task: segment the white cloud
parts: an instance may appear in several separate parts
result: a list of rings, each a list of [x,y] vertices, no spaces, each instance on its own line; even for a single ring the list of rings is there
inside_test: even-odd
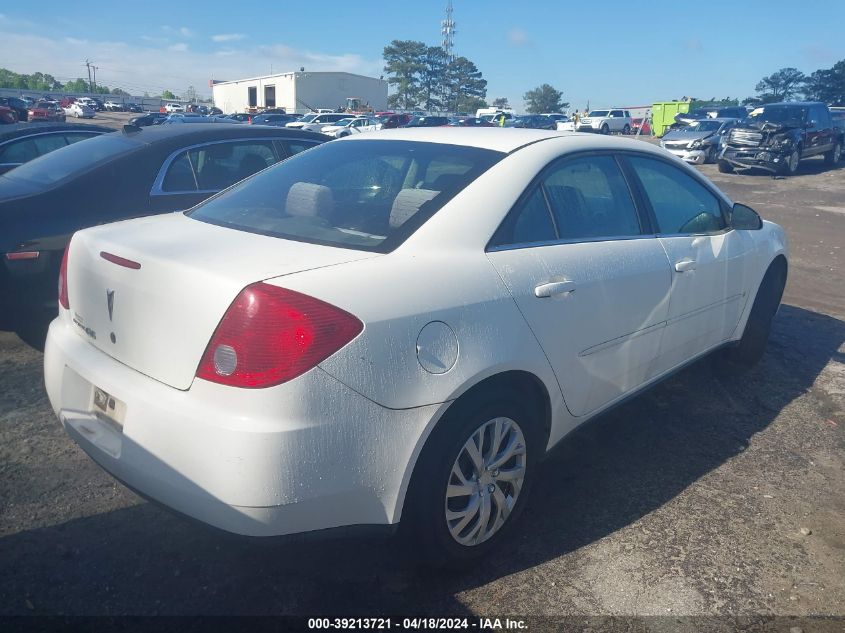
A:
[[[179,28],[179,33],[184,37],[193,37],[195,34],[192,30],[184,26]]]
[[[215,42],[224,42],[237,41],[243,39],[246,35],[239,33],[230,33],[226,34],[217,34],[212,36],[211,39]]]
[[[366,59],[357,54],[331,55],[318,52],[298,50],[282,44],[262,46],[227,47],[212,54],[190,48],[184,43],[173,44],[173,50],[150,39],[138,44],[129,44],[125,42],[91,40],[84,44],[71,38],[57,40],[32,33],[23,33],[0,22],[0,59],[15,61],[7,65],[11,71],[22,73],[47,72],[64,81],[80,76],[78,60],[91,56],[91,50],[97,50],[97,82],[112,87],[121,87],[138,96],[146,91],[154,95],[167,88],[178,94],[193,84],[201,94],[209,94],[208,79],[229,80],[266,74],[271,66],[281,72],[298,70],[302,66],[311,71],[343,71],[378,77],[382,72],[382,59]]]
[[[512,28],[507,34],[507,38],[508,42],[511,46],[520,47],[528,45],[531,43],[525,31],[519,28]]]

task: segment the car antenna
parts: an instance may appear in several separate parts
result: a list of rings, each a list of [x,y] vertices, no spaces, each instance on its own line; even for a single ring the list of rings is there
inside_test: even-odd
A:
[[[129,124],[124,124],[122,129],[124,134],[134,134],[138,133],[142,131],[142,127],[137,125]]]

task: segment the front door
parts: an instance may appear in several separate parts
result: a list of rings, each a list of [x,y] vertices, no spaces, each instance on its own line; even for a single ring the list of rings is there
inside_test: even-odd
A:
[[[519,308],[543,348],[555,372],[569,410],[575,416],[586,415],[629,392],[653,376],[669,305],[670,269],[665,253],[657,238],[646,236],[625,180],[615,159],[607,154],[562,160],[546,169],[539,180],[532,185],[498,231],[487,255],[511,292]]]
[[[660,241],[671,265],[672,283],[667,323],[661,348],[661,372],[670,369],[729,338],[737,324],[746,300],[745,266],[747,250],[754,246],[749,236],[729,229],[718,197],[703,184],[680,168],[661,159],[639,156],[626,159],[640,182],[646,201],[653,213]]]

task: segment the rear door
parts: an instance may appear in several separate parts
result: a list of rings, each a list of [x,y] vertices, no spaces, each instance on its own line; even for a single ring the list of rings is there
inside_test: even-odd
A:
[[[637,209],[616,159],[607,153],[564,159],[549,166],[522,197],[488,246],[488,257],[511,292],[519,308],[546,353],[561,386],[569,411],[576,416],[588,414],[639,386],[653,375],[669,304],[670,272],[667,257],[659,241],[651,234]]]
[[[632,155],[625,159],[637,181],[658,232],[659,241],[665,251],[671,266],[671,296],[666,327],[661,348],[660,371],[669,369],[726,340],[735,329],[746,300],[746,263],[754,241],[744,232],[737,232],[728,228],[721,200],[699,180],[670,162],[654,157]]]
[[[807,136],[807,148],[804,153],[805,155],[816,154],[829,151],[833,147],[834,139],[834,133],[833,124],[827,107],[820,105],[809,106]]]

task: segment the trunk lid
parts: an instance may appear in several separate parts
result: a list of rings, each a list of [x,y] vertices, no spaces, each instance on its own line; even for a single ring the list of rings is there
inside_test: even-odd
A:
[[[167,385],[184,390],[190,387],[203,353],[215,329],[234,298],[248,284],[293,273],[378,256],[374,253],[310,244],[254,234],[208,224],[177,213],[126,221],[85,230],[74,235],[68,261],[68,287],[71,317],[80,336],[116,360]]]

